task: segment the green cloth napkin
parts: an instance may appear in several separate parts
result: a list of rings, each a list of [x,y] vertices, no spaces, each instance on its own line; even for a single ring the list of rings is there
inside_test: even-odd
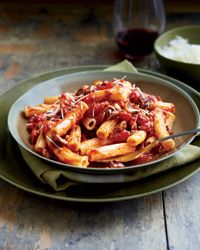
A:
[[[25,161],[32,171],[37,177],[40,181],[52,187],[56,191],[61,191],[65,190],[73,185],[78,185],[81,183],[115,183],[128,182],[138,180],[167,170],[171,168],[180,167],[191,162],[196,161],[200,159],[200,139],[195,139],[195,145],[189,145],[181,150],[175,155],[159,163],[151,165],[141,170],[137,170],[131,173],[125,174],[101,175],[87,174],[69,171],[70,170],[64,170],[56,169],[56,167],[30,153],[21,147],[20,148],[23,157]],[[131,72],[138,72],[131,63],[125,60],[115,65],[110,67],[104,70],[116,71]]]

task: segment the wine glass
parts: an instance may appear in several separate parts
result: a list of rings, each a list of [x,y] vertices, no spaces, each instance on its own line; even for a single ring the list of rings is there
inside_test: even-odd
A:
[[[131,61],[141,60],[146,56],[152,53],[153,49],[153,45],[155,40],[159,34],[163,32],[165,28],[165,13],[163,4],[162,0],[116,0],[114,6],[113,25],[113,29],[117,45],[125,57]]]

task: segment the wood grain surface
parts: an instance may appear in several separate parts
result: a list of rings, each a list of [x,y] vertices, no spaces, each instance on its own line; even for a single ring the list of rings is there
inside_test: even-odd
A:
[[[199,195],[200,191],[200,172],[178,186],[162,192],[142,198],[121,202],[101,204],[86,204],[57,201],[30,194],[11,185],[0,179],[0,249],[13,250],[51,249],[60,250],[65,249],[74,250],[81,249],[90,250],[150,250],[162,250],[166,249],[175,250],[200,250],[200,215],[199,211],[200,203]],[[34,3],[28,4],[21,3],[16,5],[13,0],[12,4],[0,3],[0,94],[28,78],[34,75],[68,66],[111,64],[119,62],[122,58],[115,43],[112,31],[112,19],[113,1],[77,1],[67,1],[63,4]],[[200,23],[200,15],[181,16],[168,13],[167,18],[167,28],[185,24]],[[136,62],[135,66],[148,69],[159,70],[159,66],[155,61],[155,56],[153,54],[142,62]]]

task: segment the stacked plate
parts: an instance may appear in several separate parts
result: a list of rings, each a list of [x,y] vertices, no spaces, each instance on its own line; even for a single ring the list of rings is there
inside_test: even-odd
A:
[[[94,67],[77,67],[60,70],[44,74],[26,81],[2,95],[0,100],[3,105],[3,110],[1,110],[1,119],[4,125],[1,129],[1,161],[0,173],[2,178],[10,183],[27,191],[40,195],[52,198],[73,201],[96,202],[114,201],[128,199],[143,196],[147,194],[162,190],[176,184],[195,173],[199,168],[199,162],[195,162],[191,163],[189,168],[186,164],[180,168],[172,169],[150,177],[136,181],[130,181],[133,172],[160,164],[168,158],[172,156],[188,145],[192,140],[194,136],[189,136],[183,137],[179,143],[181,146],[176,150],[152,162],[146,163],[120,168],[97,168],[93,167],[89,168],[76,167],[52,160],[46,158],[34,152],[29,142],[29,136],[26,130],[26,121],[22,115],[22,111],[26,105],[33,106],[39,104],[47,96],[57,95],[65,91],[72,92],[78,89],[82,83],[90,83],[96,80],[110,80],[114,78],[122,79],[126,74],[126,79],[134,83],[141,88],[144,92],[159,96],[164,100],[174,103],[176,108],[176,121],[174,127],[175,133],[190,129],[197,128],[199,123],[199,116],[200,96],[198,92],[186,85],[180,82],[162,75],[147,71],[141,70],[137,73],[111,72],[102,72],[103,66],[96,66]],[[74,183],[69,188],[61,192],[56,192],[36,178],[30,169],[32,168],[31,164],[36,158],[37,164],[43,164],[51,167],[56,170],[67,171],[69,179],[69,183]],[[7,114],[9,131],[7,131],[6,126]]]

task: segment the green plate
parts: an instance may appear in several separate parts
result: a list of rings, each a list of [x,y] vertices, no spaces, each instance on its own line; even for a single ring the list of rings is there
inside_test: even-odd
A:
[[[195,162],[182,167],[169,170],[160,174],[155,175],[142,180],[128,183],[106,184],[82,184],[70,187],[70,188],[63,192],[55,192],[47,186],[38,181],[22,158],[16,142],[12,138],[7,129],[7,114],[13,102],[29,89],[42,81],[66,74],[80,71],[93,70],[97,70],[105,68],[107,66],[88,66],[84,67],[78,67],[68,68],[46,73],[25,81],[8,91],[0,97],[0,107],[1,105],[0,116],[1,123],[0,132],[0,177],[9,183],[25,191],[50,198],[68,201],[85,202],[100,202],[117,201],[130,199],[140,197],[164,190],[173,186],[185,180],[200,170],[200,162]],[[185,84],[161,74],[156,73],[145,70],[139,69],[140,72],[160,77],[169,81],[186,91],[192,98],[200,110],[200,94],[195,90]]]

